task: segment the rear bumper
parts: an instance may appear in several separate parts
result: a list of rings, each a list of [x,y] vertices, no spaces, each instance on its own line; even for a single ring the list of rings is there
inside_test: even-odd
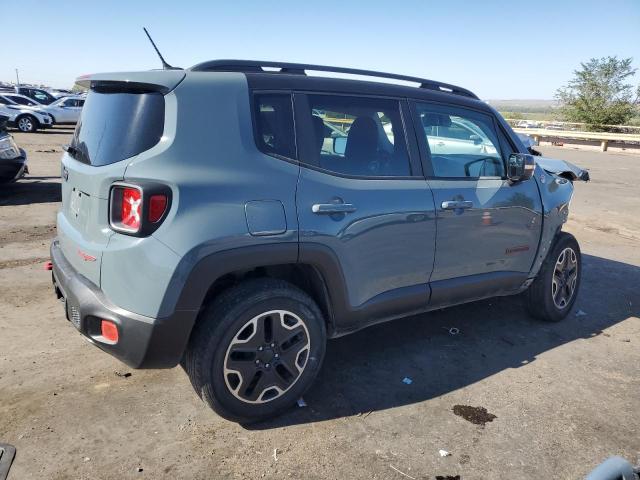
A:
[[[171,368],[179,363],[187,343],[193,321],[191,312],[177,312],[165,318],[151,318],[127,311],[112,304],[100,289],[76,271],[66,259],[59,246],[58,241],[54,240],[50,248],[53,266],[52,279],[57,296],[64,301],[67,319],[92,343],[133,368]],[[101,319],[110,320],[118,326],[119,340],[116,344],[107,343],[101,335]]]

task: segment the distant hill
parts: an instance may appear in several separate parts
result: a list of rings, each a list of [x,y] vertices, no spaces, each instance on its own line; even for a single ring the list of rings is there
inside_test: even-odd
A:
[[[494,99],[485,101],[498,110],[519,111],[526,112],[528,111],[533,112],[537,112],[551,110],[558,107],[556,100],[550,99]]]

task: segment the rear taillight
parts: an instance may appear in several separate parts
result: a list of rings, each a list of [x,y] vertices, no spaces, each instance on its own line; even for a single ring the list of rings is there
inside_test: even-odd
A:
[[[113,184],[110,194],[109,211],[110,225],[113,230],[135,236],[145,236],[151,234],[162,222],[169,207],[171,196],[171,190],[165,185],[146,183],[141,185]]]
[[[142,195],[141,191],[135,188],[126,187],[118,190],[118,192],[122,195],[121,204],[120,220],[122,224],[134,231],[138,231],[141,225],[142,207]]]

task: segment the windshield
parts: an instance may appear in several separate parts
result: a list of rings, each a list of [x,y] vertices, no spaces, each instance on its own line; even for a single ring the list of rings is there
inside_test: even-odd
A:
[[[164,98],[162,94],[154,92],[150,93],[97,92],[92,90],[87,97],[68,152],[71,156],[80,161],[95,166],[103,166],[129,158],[146,150],[157,144],[163,134],[164,124]]]

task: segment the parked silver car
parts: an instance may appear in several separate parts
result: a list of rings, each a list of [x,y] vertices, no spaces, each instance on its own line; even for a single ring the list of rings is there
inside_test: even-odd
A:
[[[75,124],[79,119],[85,100],[84,98],[77,96],[69,96],[58,99],[49,105],[43,106],[40,108],[54,118],[53,121],[56,124]]]

